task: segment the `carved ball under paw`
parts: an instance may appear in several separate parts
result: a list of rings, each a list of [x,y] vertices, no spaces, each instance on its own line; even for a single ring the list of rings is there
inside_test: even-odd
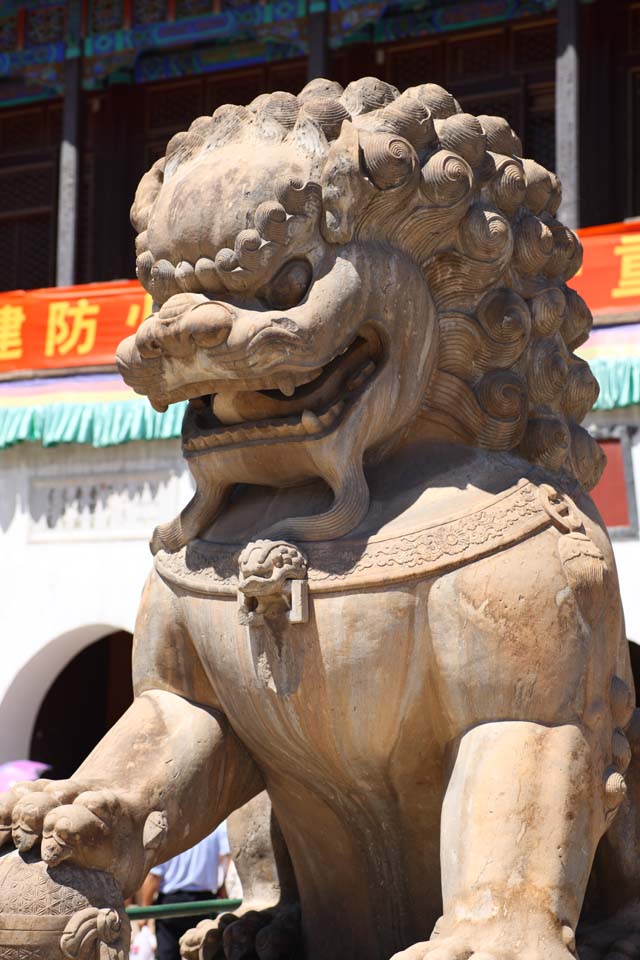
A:
[[[15,850],[0,855],[0,960],[123,960],[127,960],[129,954],[130,928],[121,893],[112,877],[106,873],[83,869],[67,864],[51,869],[32,853],[24,855]]]

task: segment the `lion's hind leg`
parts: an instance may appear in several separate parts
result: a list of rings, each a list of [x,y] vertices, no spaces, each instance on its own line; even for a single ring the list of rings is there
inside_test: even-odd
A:
[[[639,960],[640,956],[640,710],[636,709],[626,735],[631,748],[631,762],[625,774],[627,793],[619,812],[600,844],[596,857],[587,900],[578,932],[580,960]]]
[[[501,721],[477,725],[461,737],[443,805],[441,835],[443,914],[430,941],[421,952],[414,947],[403,960],[469,960],[571,960],[575,955],[575,930],[595,848],[605,825],[605,785],[588,738],[579,726],[569,724],[553,727],[522,721]]]
[[[452,771],[443,803],[441,830],[443,914],[423,952],[408,954],[403,960],[542,960],[569,960],[577,955],[575,935],[596,848],[624,798],[625,734],[632,707],[626,652],[620,642],[621,620],[614,566],[604,533],[590,526],[589,535],[577,529],[579,517],[565,532],[555,528],[440,579],[430,594],[432,640],[439,667],[439,684],[450,722]]]

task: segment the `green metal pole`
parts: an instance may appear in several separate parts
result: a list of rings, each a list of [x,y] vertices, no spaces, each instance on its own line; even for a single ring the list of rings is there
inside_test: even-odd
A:
[[[242,899],[221,899],[217,900],[208,900],[179,903],[169,903],[144,907],[136,906],[127,907],[126,912],[131,920],[174,918],[200,915],[205,916],[215,915],[238,908],[242,903]]]

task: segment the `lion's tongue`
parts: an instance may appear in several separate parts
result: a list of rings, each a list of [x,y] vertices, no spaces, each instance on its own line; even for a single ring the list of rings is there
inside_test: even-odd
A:
[[[244,391],[233,393],[217,393],[212,400],[212,408],[215,415],[222,424],[230,425],[248,421],[258,421],[268,419],[273,419],[301,413],[305,404],[295,400],[283,401],[275,400],[257,392]]]
[[[212,411],[222,424],[229,425],[250,421],[269,420],[300,415],[306,410],[319,411],[330,405],[348,385],[351,376],[369,360],[369,345],[358,338],[345,354],[334,359],[315,380],[298,388],[292,396],[286,398],[280,390],[279,395],[274,395],[275,391],[263,392],[252,391],[222,392],[215,394],[212,400]]]

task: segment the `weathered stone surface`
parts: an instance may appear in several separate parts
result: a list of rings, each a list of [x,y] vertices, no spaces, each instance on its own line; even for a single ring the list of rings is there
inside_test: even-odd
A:
[[[281,881],[276,860],[280,861],[280,871],[284,880],[284,898],[289,899],[289,889],[295,882],[287,875],[286,866],[283,862],[282,837],[279,827],[273,820],[271,805],[267,793],[263,791],[228,818],[228,830],[233,859],[238,871],[243,889],[243,909],[261,910],[273,907],[281,898]]]
[[[140,185],[133,208],[140,278],[155,300],[154,312],[118,350],[122,376],[158,408],[188,398],[182,446],[197,486],[194,498],[179,517],[157,528],[151,541],[156,563],[141,600],[134,655],[135,703],[69,782],[20,787],[0,800],[0,837],[24,851],[40,843],[43,860],[111,872],[124,892],[134,889],[148,868],[201,838],[222,819],[267,787],[294,876],[277,908],[224,919],[185,938],[185,956],[309,960],[469,960],[569,960],[596,848],[610,826],[610,860],[625,877],[608,907],[612,914],[637,892],[635,802],[616,835],[614,817],[625,801],[633,688],[611,546],[588,492],[600,475],[603,457],[579,423],[598,393],[589,367],[572,352],[589,335],[589,309],[565,283],[580,266],[580,243],[555,217],[561,191],[556,177],[528,158],[505,120],[463,114],[451,94],[430,83],[401,93],[368,77],[343,91],[335,82],[315,81],[298,95],[266,94],[247,107],[225,106],[176,136]],[[603,925],[591,937],[590,956],[605,956],[620,927],[603,947]]]

